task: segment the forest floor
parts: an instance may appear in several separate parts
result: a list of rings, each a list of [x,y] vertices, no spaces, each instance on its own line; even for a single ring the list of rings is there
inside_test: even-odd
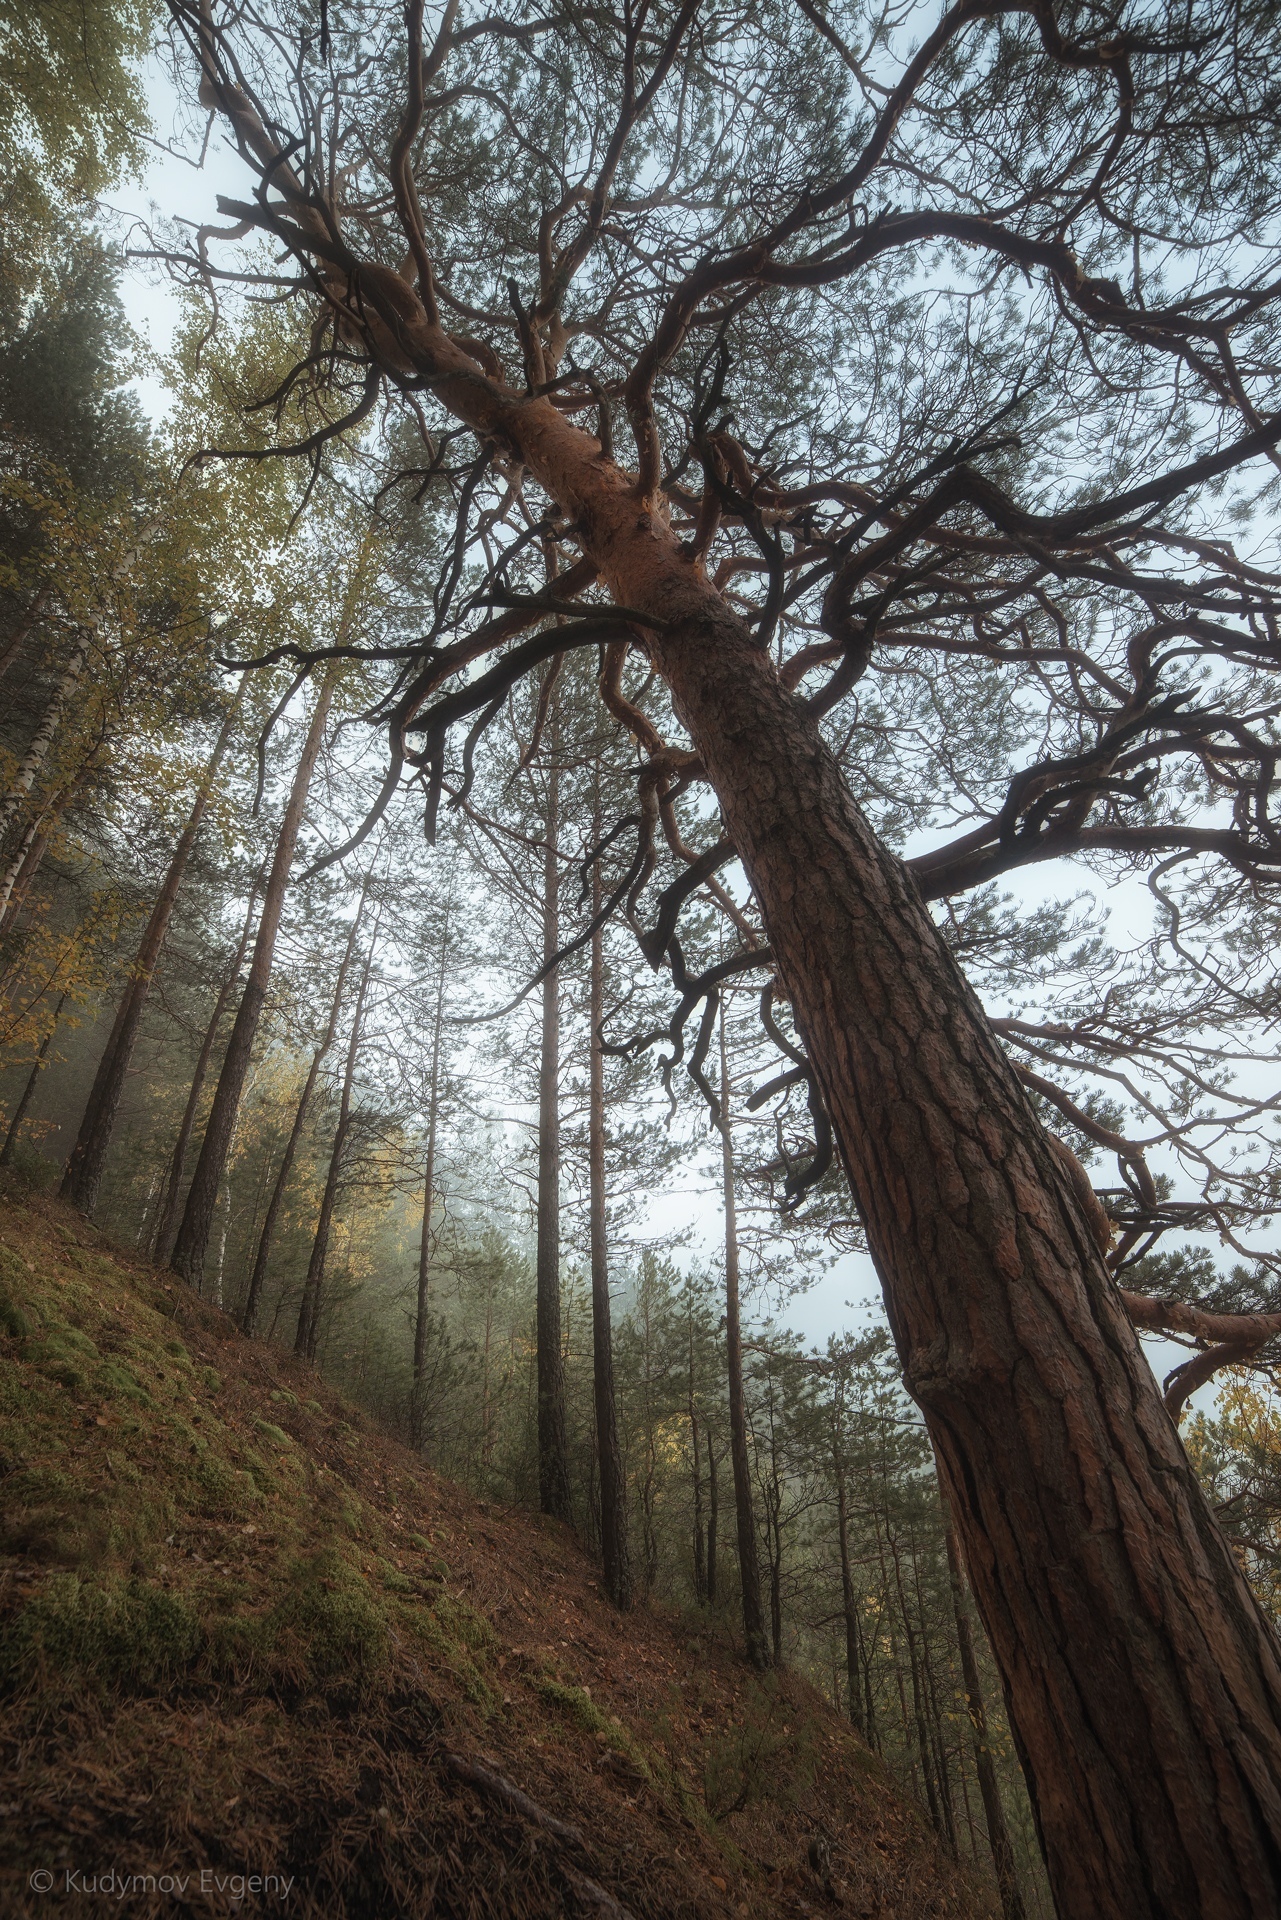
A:
[[[78,1216],[45,1200],[0,1200],[0,1910],[17,1920],[58,1911],[326,1916],[687,1917],[845,1914],[899,1920],[989,1915],[989,1890],[940,1854],[924,1823],[850,1726],[796,1675],[753,1678],[724,1630],[647,1607],[620,1619],[601,1594],[593,1566],[565,1527],[475,1499],[434,1473],[284,1354],[244,1340],[228,1320],[173,1278],[113,1248]]]

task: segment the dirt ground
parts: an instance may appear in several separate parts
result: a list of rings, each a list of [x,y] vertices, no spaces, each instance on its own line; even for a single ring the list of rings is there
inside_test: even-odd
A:
[[[594,1567],[566,1528],[477,1500],[435,1474],[286,1355],[249,1341],[177,1281],[112,1249],[78,1217],[46,1201],[0,1203],[0,1911],[25,1920],[59,1911],[539,1920],[558,1915],[712,1920],[830,1914],[909,1920],[990,1915],[991,1891],[949,1861],[852,1728],[795,1675],[755,1678],[725,1632],[652,1608],[620,1617],[602,1596]]]

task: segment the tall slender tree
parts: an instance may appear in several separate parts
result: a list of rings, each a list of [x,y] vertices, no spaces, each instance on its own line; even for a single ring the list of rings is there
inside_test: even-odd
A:
[[[315,1360],[320,1335],[327,1259],[344,1160],[353,1119],[353,1094],[359,1058],[367,996],[375,959],[381,925],[381,912],[372,930],[355,999],[336,1122],[316,1227],[301,1299],[294,1346],[295,1354],[313,1364]]]
[[[560,1080],[561,1002],[560,971],[556,959],[560,946],[560,801],[558,660],[550,665],[546,717],[546,787],[542,858],[542,928],[543,970],[538,1081],[538,1153],[536,1230],[537,1404],[540,1503],[543,1511],[565,1520],[570,1517],[560,1279],[560,1189],[561,1171]]]
[[[201,1147],[170,1261],[174,1270],[195,1287],[200,1287],[212,1220],[270,980],[285,897],[311,781],[320,751],[340,670],[335,663],[323,676],[316,694],[266,880],[252,959],[223,1061]]]
[[[150,1244],[153,1258],[167,1265],[179,1216],[179,1206],[190,1144],[223,1017],[235,991],[254,931],[258,899],[265,874],[260,869],[249,887],[240,935],[221,978],[197,1056],[171,1158],[164,1192]]]
[[[764,1622],[749,1451],[744,1381],[740,1289],[740,1268],[734,1150],[731,1123],[731,1091],[723,1007],[719,1027],[720,1073],[719,1127],[721,1149],[726,1313],[725,1326],[728,1412],[743,1625],[748,1658],[755,1667],[762,1670],[771,1663]]]
[[[280,1215],[323,1062],[336,1036],[348,972],[353,959],[373,871],[372,864],[366,873],[356,909],[340,959],[326,1027],[313,1050],[260,1229],[254,1260],[240,1315],[241,1331],[251,1337],[256,1330],[257,1316]]]
[[[62,1179],[59,1195],[88,1215],[94,1212],[119,1106],[150,989],[185,873],[224,758],[238,721],[245,684],[242,680],[225,716],[147,922],[90,1091],[77,1136]]]
[[[620,1610],[628,1610],[632,1600],[625,1489],[618,1435],[612,1342],[606,1180],[605,1084],[603,1026],[605,1015],[605,967],[601,912],[600,863],[593,865],[591,892],[592,920],[589,967],[589,1080],[588,1099],[589,1249],[592,1299],[593,1387],[601,1518],[601,1552],[607,1593]],[[593,826],[595,843],[601,838],[599,755],[595,766],[596,798]]]
[[[416,1279],[410,1426],[413,1445],[422,1446],[426,1414],[432,1266],[436,1235],[432,1222],[438,1199],[437,1180],[437,1157],[443,1096],[443,1050],[447,983],[451,956],[451,935],[458,867],[456,850],[450,865],[440,925],[432,1017],[426,1105],[427,1131],[423,1181],[421,1232]]]
[[[992,1859],[1002,1905],[1003,1920],[1025,1920],[1026,1911],[1018,1881],[1015,1860],[991,1751],[985,1704],[964,1591],[963,1575],[954,1531],[948,1517],[944,1516],[945,1542],[957,1638],[977,1772]]]

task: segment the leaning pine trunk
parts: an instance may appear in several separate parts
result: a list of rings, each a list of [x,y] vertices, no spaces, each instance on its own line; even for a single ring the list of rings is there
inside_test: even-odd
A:
[[[184,875],[229,741],[236,725],[246,682],[243,678],[224,721],[150,915],[106,1047],[100,1061],[60,1189],[60,1196],[88,1215],[94,1211],[119,1106],[148,995]]]
[[[200,1153],[171,1260],[172,1268],[193,1286],[200,1287],[212,1220],[269,982],[288,880],[312,775],[320,750],[338,671],[332,664],[320,687],[281,826],[266,887],[251,966],[223,1062]]]
[[[439,401],[482,436],[511,447],[561,511],[617,603],[661,623],[643,637],[708,776],[756,897],[865,1225],[907,1385],[924,1410],[975,1593],[1001,1675],[1061,1914],[1093,1920],[1254,1920],[1281,1913],[1281,1651],[1198,1485],[1079,1202],[984,1015],[901,861],[876,840],[802,700],[781,685],[776,667],[629,475],[545,396],[527,397],[484,377],[399,278],[392,307],[387,268],[357,271],[368,336],[387,367],[427,377]],[[244,111],[239,126],[274,158],[270,136]],[[352,298],[347,267],[328,269],[337,302]]]
[[[710,777],[764,915],[772,947],[829,1111],[868,1235],[908,1388],[924,1410],[975,1592],[1001,1675],[1061,1914],[1109,1920],[1252,1920],[1281,1911],[1281,1650],[1203,1497],[1078,1200],[984,1016],[901,861],[877,842],[802,705],[781,686],[771,661],[654,524],[612,572],[617,596],[673,623],[648,642]]]

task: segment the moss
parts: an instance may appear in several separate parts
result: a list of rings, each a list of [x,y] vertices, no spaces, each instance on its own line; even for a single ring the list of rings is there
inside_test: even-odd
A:
[[[202,1366],[197,1369],[197,1377],[209,1392],[216,1393],[222,1389],[222,1378],[217,1370],[209,1366]]]
[[[613,1722],[592,1699],[586,1689],[565,1683],[548,1676],[539,1676],[533,1680],[534,1689],[544,1701],[565,1713],[587,1732],[615,1734],[617,1730]],[[642,1759],[639,1764],[648,1772]]]
[[[26,1314],[6,1292],[0,1290],[0,1328],[12,1338],[22,1341],[29,1339],[34,1331],[33,1323]]]
[[[96,1688],[126,1686],[135,1690],[164,1685],[189,1665],[204,1640],[198,1621],[182,1598],[144,1581],[87,1582],[75,1573],[51,1575],[41,1594],[27,1603],[0,1633],[0,1684],[12,1689],[39,1682],[43,1690],[59,1692],[76,1682]]]
[[[130,1368],[120,1363],[107,1362],[98,1370],[97,1383],[107,1395],[130,1398],[147,1407],[153,1404],[151,1397],[142,1387]]]
[[[283,1403],[292,1406],[298,1405],[298,1396],[286,1389],[273,1389],[270,1395],[272,1402]]]
[[[260,1418],[256,1418],[254,1422],[255,1430],[274,1445],[287,1448],[294,1444],[290,1436],[279,1427]]]
[[[192,1471],[195,1493],[194,1507],[203,1517],[241,1519],[263,1505],[263,1495],[253,1476],[248,1472],[206,1452],[197,1458]]]
[[[367,1684],[386,1666],[390,1649],[389,1624],[362,1577],[336,1552],[327,1550],[295,1564],[291,1571],[291,1587],[286,1597],[272,1612],[269,1624],[275,1635],[277,1661],[287,1660],[290,1642],[297,1646],[305,1676],[315,1681],[340,1679],[356,1685]]]

